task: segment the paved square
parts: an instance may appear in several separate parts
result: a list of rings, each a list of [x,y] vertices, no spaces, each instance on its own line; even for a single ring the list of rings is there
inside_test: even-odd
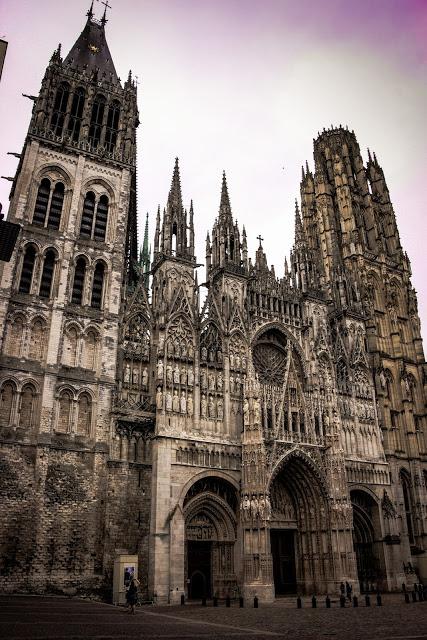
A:
[[[324,602],[319,600],[319,608],[311,609],[308,598],[302,610],[296,610],[294,600],[283,600],[257,609],[249,608],[239,609],[235,604],[228,610],[223,604],[218,608],[189,605],[182,607],[139,607],[134,617],[128,614],[124,608],[87,601],[66,599],[58,597],[0,596],[0,637],[9,640],[43,639],[50,640],[79,640],[85,638],[99,640],[143,638],[147,640],[166,638],[188,639],[239,638],[255,637],[259,640],[275,638],[306,640],[316,640],[320,638],[332,638],[347,640],[427,640],[427,602],[404,604],[402,596],[386,595],[383,599],[384,607],[377,606],[340,609],[335,601],[330,609],[324,608]]]

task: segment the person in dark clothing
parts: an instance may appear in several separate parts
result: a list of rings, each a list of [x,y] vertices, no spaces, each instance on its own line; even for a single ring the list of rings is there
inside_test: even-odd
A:
[[[129,613],[135,614],[135,606],[138,601],[138,592],[136,580],[132,579],[126,594],[126,600],[128,605],[130,609]]]
[[[352,586],[346,581],[345,585],[346,589],[347,600],[348,599],[351,603],[352,595]]]

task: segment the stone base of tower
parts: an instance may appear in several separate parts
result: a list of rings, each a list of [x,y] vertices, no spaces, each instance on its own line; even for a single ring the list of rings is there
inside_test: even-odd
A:
[[[250,583],[243,585],[242,592],[244,600],[247,601],[248,605],[251,604],[255,596],[258,598],[259,602],[266,603],[272,603],[275,599],[275,595],[274,584]]]

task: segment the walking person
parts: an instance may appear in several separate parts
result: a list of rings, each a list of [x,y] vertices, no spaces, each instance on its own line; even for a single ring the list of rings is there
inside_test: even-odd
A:
[[[138,601],[138,583],[136,578],[132,578],[128,589],[126,595],[126,599],[128,606],[130,609],[129,613],[135,614],[135,606]]]
[[[349,601],[350,603],[352,599],[352,586],[346,581],[345,585],[347,598]]]

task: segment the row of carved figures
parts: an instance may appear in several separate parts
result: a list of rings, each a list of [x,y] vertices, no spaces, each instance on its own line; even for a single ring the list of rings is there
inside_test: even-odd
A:
[[[142,373],[138,364],[134,363],[132,367],[127,361],[123,369],[123,382],[126,384],[130,384],[139,386],[141,384],[142,387],[147,388],[148,384],[149,376],[147,367],[143,368]]]
[[[174,367],[169,363],[165,367],[162,360],[159,360],[157,364],[157,379],[163,381],[165,370],[166,372],[166,384],[169,385],[187,385],[191,387],[194,385],[194,372],[192,367],[188,367],[182,366],[181,369],[177,363]]]
[[[157,409],[184,415],[192,416],[194,412],[194,401],[191,393],[186,395],[184,390],[181,391],[181,395],[177,395],[179,390],[175,389],[172,394],[170,390],[163,391],[158,385],[156,395],[156,405]],[[202,394],[200,404],[200,413],[202,418],[209,418],[223,420],[224,414],[224,406],[222,398],[216,400],[211,394],[207,399],[205,394]]]
[[[243,494],[240,506],[243,521],[247,521],[257,519],[258,517],[265,520],[269,520],[271,516],[271,505],[269,496],[264,494]]]

